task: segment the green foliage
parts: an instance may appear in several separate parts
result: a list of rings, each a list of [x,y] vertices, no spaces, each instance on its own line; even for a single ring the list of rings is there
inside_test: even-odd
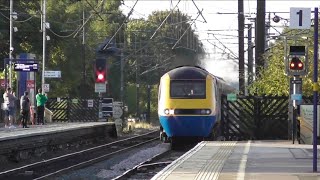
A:
[[[73,0],[57,1],[47,1],[46,16],[50,26],[47,30],[47,35],[51,37],[46,43],[46,70],[59,70],[63,73],[61,79],[52,79],[46,78],[46,83],[50,84],[50,97],[62,97],[66,96],[77,97],[92,97],[98,94],[94,93],[93,62],[97,55],[103,55],[107,60],[108,88],[109,94],[105,95],[113,97],[116,101],[120,100],[120,58],[119,54],[108,55],[99,53],[98,48],[108,38],[112,37],[117,47],[123,51],[125,64],[124,69],[125,95],[126,103],[129,107],[129,112],[135,114],[136,106],[136,83],[140,84],[140,107],[142,113],[147,109],[147,95],[146,86],[151,84],[151,112],[156,115],[157,107],[157,85],[161,76],[171,68],[182,65],[195,65],[199,63],[198,57],[204,54],[202,45],[198,37],[190,27],[191,17],[176,10],[171,14],[161,28],[157,29],[171,11],[155,11],[146,19],[129,19],[124,22],[126,16],[120,11],[121,0],[111,1],[98,1],[94,0],[78,1]],[[41,27],[41,1],[37,0],[14,1],[14,9],[18,14],[18,20],[13,22],[14,27],[18,27],[19,31],[13,35],[13,42],[15,50],[14,56],[23,53],[33,53],[40,62],[39,66],[42,67],[42,49],[43,45]],[[0,59],[8,58],[9,46],[9,33],[8,29],[9,21],[6,17],[0,16]],[[37,74],[37,87],[41,86],[41,70]],[[5,16],[9,17],[9,8],[0,11]],[[83,21],[83,11],[85,15],[84,35],[82,27]],[[5,1],[2,6],[9,7],[9,1]],[[180,39],[185,30],[187,30],[184,36]],[[149,40],[155,31],[155,36]],[[82,41],[85,36],[85,45]]]
[[[285,66],[283,58],[284,54],[284,48],[283,44],[279,43],[278,43],[276,44],[275,44],[271,51],[265,54],[265,56],[267,60],[268,66],[267,68],[262,70],[261,75],[259,79],[253,83],[249,90],[250,94],[256,94],[261,95],[265,94],[278,95],[284,95],[282,94],[288,95],[289,88],[288,79],[286,75],[285,74]]]
[[[128,83],[126,87],[126,104],[128,107],[128,114],[136,114],[136,86],[135,84]]]
[[[127,23],[125,33],[126,45],[125,52],[127,56],[125,60],[126,62],[125,70],[127,86],[138,83],[140,86],[140,112],[145,112],[147,107],[147,85],[153,85],[151,96],[151,112],[156,114],[157,110],[157,86],[162,75],[170,69],[177,66],[186,65],[195,65],[199,64],[198,57],[203,54],[203,50],[202,45],[192,29],[190,28],[180,40],[181,35],[189,28],[190,17],[178,11],[174,11],[167,19],[160,29],[159,27],[171,11],[155,11],[146,19],[132,19]],[[131,94],[128,95],[131,96],[127,100],[128,105],[133,106],[134,112],[136,108],[136,103],[133,103]],[[176,42],[178,42],[175,47]]]
[[[289,95],[289,77],[285,73],[285,63],[284,59],[285,55],[285,42],[282,38],[271,45],[270,51],[265,53],[264,56],[265,62],[267,63],[267,67],[262,70],[257,80],[253,84],[249,86],[249,94],[265,95]],[[295,40],[288,38],[287,44],[287,48],[291,45],[304,45],[308,47],[308,59],[309,63],[308,72],[306,76],[302,77],[303,81],[303,85],[302,90],[305,96],[312,95],[313,69],[313,29],[307,32],[303,31],[285,29],[283,33],[285,35],[288,37],[294,37],[297,39]],[[309,37],[306,41],[303,37]]]
[[[128,107],[128,114],[132,116],[135,116],[136,114],[136,93],[137,93],[136,89],[136,85],[131,83],[129,83],[127,84],[126,93],[127,97],[126,98],[126,103]],[[151,86],[150,95],[150,110],[152,115],[156,115],[157,114],[158,106],[158,85],[153,85]],[[147,96],[148,91],[147,89],[147,85],[141,85],[139,89],[140,94],[139,105],[140,113],[147,112],[147,105],[148,101]]]

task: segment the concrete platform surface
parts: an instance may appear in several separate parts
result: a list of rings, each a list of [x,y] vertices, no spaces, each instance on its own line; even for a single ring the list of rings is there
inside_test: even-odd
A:
[[[106,142],[113,138],[117,137],[116,128],[114,122],[78,122],[76,123],[53,123],[42,125],[30,125],[29,128],[23,128],[19,127],[15,128],[0,128],[0,169],[5,170],[6,164],[10,163],[13,167],[13,163],[17,164],[27,162],[28,160],[33,161],[53,156],[58,153],[63,154],[63,152],[68,151],[72,152],[95,143]]]
[[[44,125],[29,125],[29,128],[22,128],[18,126],[14,128],[4,128],[4,126],[0,126],[0,141],[5,140],[14,139],[23,137],[27,137],[41,134],[45,134],[56,133],[83,128],[91,128],[95,126],[99,126],[112,125],[115,123],[111,122],[75,122],[69,123],[65,122],[67,123],[48,123]]]
[[[186,180],[193,179],[201,180],[199,179],[226,180],[310,180],[320,180],[320,159],[317,159],[318,163],[317,172],[313,172],[313,152],[312,145],[308,145],[292,144],[292,141],[243,141],[233,142],[229,141],[210,142],[204,141],[202,142],[169,165],[155,176],[151,179],[163,180],[180,179]]]

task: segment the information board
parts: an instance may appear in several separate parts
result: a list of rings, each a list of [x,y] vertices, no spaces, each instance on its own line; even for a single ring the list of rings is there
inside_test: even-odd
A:
[[[101,98],[99,101],[99,115],[100,117],[98,118],[104,118],[113,117],[113,98]]]
[[[14,71],[30,72],[33,72],[38,71],[38,63],[14,63]]]

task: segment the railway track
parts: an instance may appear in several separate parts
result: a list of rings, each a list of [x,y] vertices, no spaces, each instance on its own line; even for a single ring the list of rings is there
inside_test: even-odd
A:
[[[148,143],[158,140],[159,132],[158,130],[154,131],[140,135],[105,144],[94,147],[84,150],[45,160],[20,167],[0,172],[0,179],[45,179],[76,169],[82,168],[107,159],[113,156],[130,150],[137,147],[142,146]]]
[[[169,150],[163,153],[158,154],[151,158],[143,162],[119,176],[113,179],[114,180],[118,180],[139,179],[150,179],[172,162],[181,156],[186,152],[192,148],[193,147],[188,147],[177,151]]]

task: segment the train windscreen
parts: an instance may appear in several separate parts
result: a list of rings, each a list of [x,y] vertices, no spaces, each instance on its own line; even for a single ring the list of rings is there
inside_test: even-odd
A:
[[[170,97],[176,99],[205,99],[206,97],[206,81],[204,80],[171,80],[170,83]]]

